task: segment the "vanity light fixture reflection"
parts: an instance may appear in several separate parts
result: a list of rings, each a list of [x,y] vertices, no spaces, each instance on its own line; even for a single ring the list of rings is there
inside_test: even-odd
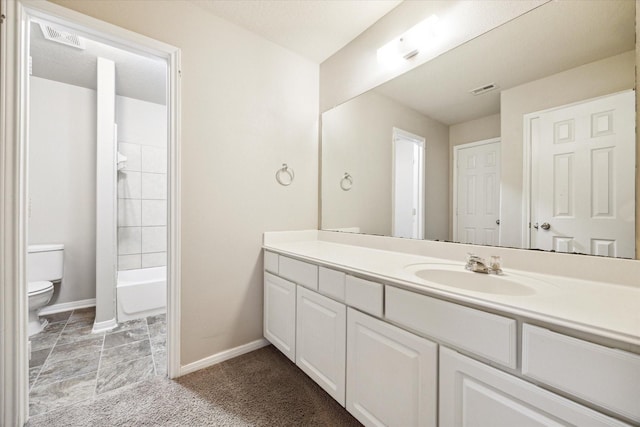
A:
[[[413,58],[422,50],[424,50],[435,41],[439,34],[439,19],[435,14],[417,24],[401,35],[395,38],[377,50],[377,59],[379,64],[391,67],[401,64],[403,60],[407,60]]]

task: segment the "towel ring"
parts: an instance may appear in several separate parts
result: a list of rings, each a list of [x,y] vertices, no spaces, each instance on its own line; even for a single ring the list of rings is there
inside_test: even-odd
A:
[[[348,191],[352,188],[353,184],[353,179],[351,175],[345,171],[344,175],[340,181],[340,186],[343,191]]]
[[[279,184],[285,186],[289,186],[293,182],[294,178],[294,173],[293,169],[289,168],[287,164],[283,163],[282,167],[276,171],[275,178]]]

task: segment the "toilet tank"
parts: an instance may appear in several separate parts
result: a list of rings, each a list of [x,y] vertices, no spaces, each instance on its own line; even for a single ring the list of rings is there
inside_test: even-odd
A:
[[[63,260],[64,244],[40,244],[38,245],[29,245],[27,257],[27,282],[40,281],[60,281],[63,276]]]

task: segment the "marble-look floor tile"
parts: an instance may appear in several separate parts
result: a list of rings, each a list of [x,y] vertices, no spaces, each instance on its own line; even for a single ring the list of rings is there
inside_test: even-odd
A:
[[[69,344],[60,345],[56,345],[50,355],[50,362],[76,358],[82,355],[94,352],[100,352],[104,341],[104,336],[96,336],[98,337],[83,340]]]
[[[29,361],[29,367],[31,368],[35,367],[42,366],[47,358],[50,354],[52,349],[50,348],[46,348],[44,349],[36,350],[31,352],[31,357]]]
[[[96,374],[92,373],[75,377],[57,382],[40,386],[36,385],[32,389],[29,396],[29,411],[30,415],[36,415],[71,404],[79,402],[93,397],[96,384]]]
[[[37,386],[55,382],[85,374],[94,373],[97,375],[100,357],[100,352],[92,352],[80,356],[76,358],[56,361],[52,362],[48,360],[44,365],[37,380]]]
[[[101,368],[98,374],[96,393],[99,394],[147,379],[151,378],[155,375],[153,360],[151,356],[144,358],[117,364],[109,365]]]
[[[102,333],[92,334],[93,326],[91,325],[77,328],[65,329],[61,332],[56,345],[62,345],[80,341],[97,337],[105,335]]]
[[[68,320],[72,313],[72,311],[67,311],[65,312],[57,313],[41,316],[49,321],[49,323],[64,322]]]
[[[65,330],[75,329],[88,327],[89,326],[93,326],[94,322],[94,318],[87,318],[81,317],[79,318],[73,319],[69,319],[66,325],[65,326]]]
[[[152,338],[158,337],[163,335],[166,336],[166,329],[167,331],[166,323],[156,323],[149,325],[149,333]]]
[[[41,350],[45,348],[49,348],[53,347],[56,343],[60,334],[60,331],[48,333],[49,332],[42,332],[29,337],[29,339],[31,342],[31,347],[32,351]]]
[[[151,338],[151,345],[153,352],[157,351],[166,350],[166,335],[159,335]]]
[[[167,376],[167,357],[166,350],[161,350],[157,351],[153,351],[153,355],[156,375],[163,376]]]
[[[100,366],[104,367],[111,364],[119,363],[139,359],[151,355],[151,348],[149,340],[145,338],[145,340],[138,341],[128,344],[103,350],[101,358]]]
[[[106,334],[104,345],[104,349],[108,349],[137,341],[150,338],[146,327],[139,328],[133,329],[112,333]]]
[[[146,318],[149,325],[157,323],[166,323],[166,313],[162,313],[164,314],[154,315],[156,316],[150,316]]]
[[[40,366],[36,367],[34,367],[29,369],[29,387],[31,388],[37,378],[39,373],[40,373],[42,367]]]
[[[119,332],[125,330],[135,329],[139,328],[146,327],[146,319],[142,318],[143,319],[136,319],[120,323],[119,323],[117,327],[109,331],[108,332],[108,333],[112,333]]]
[[[91,318],[91,319],[95,318],[95,307],[90,307],[86,308],[73,310],[72,314],[70,315],[69,320],[73,320],[83,318]]]

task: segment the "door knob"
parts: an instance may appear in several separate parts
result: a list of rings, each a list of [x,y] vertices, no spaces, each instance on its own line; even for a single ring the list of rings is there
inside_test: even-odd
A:
[[[500,225],[500,219],[497,219],[496,222],[497,225]]]
[[[549,223],[546,222],[539,226],[544,230],[549,230],[551,227]]]

